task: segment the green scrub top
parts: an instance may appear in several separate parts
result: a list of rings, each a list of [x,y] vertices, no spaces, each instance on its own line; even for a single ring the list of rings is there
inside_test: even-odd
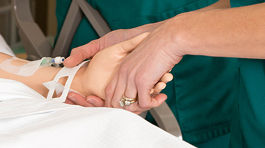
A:
[[[232,118],[233,105],[238,92],[237,92],[239,77],[238,63],[237,59],[227,58],[216,58],[201,56],[185,56],[181,62],[175,66],[172,72],[174,76],[174,80],[168,84],[167,88],[164,91],[168,96],[167,102],[178,120],[183,135],[183,139],[192,144],[197,145],[226,134],[230,132],[230,122]],[[216,0],[87,0],[91,5],[100,12],[107,22],[112,30],[131,28],[150,23],[161,21],[172,17],[178,14],[199,9],[210,5],[218,1]],[[85,44],[94,39],[99,38],[88,22],[84,17],[81,22],[71,44],[71,48],[73,48]],[[57,0],[57,5],[58,31],[60,31],[65,17],[70,5],[71,0]],[[152,120],[149,115],[148,120]]]
[[[239,96],[236,100],[236,104],[234,111],[234,115],[231,128],[231,136],[230,147],[247,147],[264,148],[265,146],[265,85],[265,60],[245,59],[240,59],[240,83]],[[231,0],[231,6],[236,7],[250,5],[265,2],[265,0]]]

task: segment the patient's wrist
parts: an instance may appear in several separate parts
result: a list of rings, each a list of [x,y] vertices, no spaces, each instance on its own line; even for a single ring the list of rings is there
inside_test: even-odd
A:
[[[87,80],[83,79],[85,71],[87,67],[88,66],[82,66],[78,71],[75,76],[73,81],[71,85],[71,89],[78,92],[79,93],[84,96],[86,96],[90,95],[90,93],[89,89],[84,86],[84,85],[82,84],[87,82],[83,82]],[[65,79],[64,81],[66,81]],[[89,83],[88,81],[87,83]]]

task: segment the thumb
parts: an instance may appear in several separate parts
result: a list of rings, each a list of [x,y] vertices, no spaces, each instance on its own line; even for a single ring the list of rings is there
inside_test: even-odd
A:
[[[99,39],[89,42],[89,43],[79,47],[75,48],[71,51],[71,53],[69,57],[65,59],[64,64],[67,67],[73,67],[79,64],[83,61],[95,55],[100,49],[100,39]]]
[[[100,97],[89,95],[91,96],[87,96],[86,101],[93,105],[95,107],[104,107],[104,103],[105,103],[103,99],[99,98]]]
[[[117,49],[121,49],[126,53],[130,52],[138,46],[150,33],[148,32],[144,33],[143,33],[129,40],[125,41],[124,41],[119,44],[114,45],[114,46],[118,46],[121,48],[115,48]]]

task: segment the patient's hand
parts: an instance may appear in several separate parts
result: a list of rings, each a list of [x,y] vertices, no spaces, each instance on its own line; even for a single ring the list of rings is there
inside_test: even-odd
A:
[[[105,90],[106,86],[109,82],[109,81],[113,79],[113,75],[119,70],[120,65],[125,57],[143,40],[144,40],[148,33],[143,34],[138,36],[130,40],[126,41],[120,43],[107,48],[97,53],[90,62],[83,75],[82,76],[82,85],[87,92],[86,96],[90,95],[87,99],[75,93],[70,93],[66,102],[70,104],[76,104],[88,107],[93,106],[103,106],[104,102],[100,98],[104,98],[105,98]],[[158,94],[161,90],[165,88],[167,82],[172,80],[173,76],[168,73],[161,79],[161,82],[156,85],[152,91],[152,93]],[[99,98],[94,96],[98,96]],[[92,96],[91,95],[96,95]]]
[[[107,85],[112,78],[114,74],[118,69],[123,59],[150,33],[144,33],[130,40],[125,41],[118,44],[116,44],[98,52],[91,60],[82,77],[83,82],[82,85],[84,89],[88,90],[86,94],[82,94],[89,97],[86,98],[76,93],[72,92],[70,92],[65,103],[71,104],[82,105],[80,106],[90,107],[95,106],[97,107],[104,106],[105,90],[106,85]]]
[[[143,40],[147,37],[148,33],[144,33],[130,40],[126,41],[120,43],[107,48],[97,53],[92,59],[89,63],[89,64],[83,76],[84,83],[82,83],[83,87],[90,91],[89,94],[85,94],[88,95],[95,95],[101,98],[105,98],[105,89],[107,85],[113,77],[114,73],[118,71],[119,68],[121,63],[126,56]]]

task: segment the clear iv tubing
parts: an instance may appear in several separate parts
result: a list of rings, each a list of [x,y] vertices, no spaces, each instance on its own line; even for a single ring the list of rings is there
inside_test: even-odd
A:
[[[32,75],[38,70],[40,66],[44,67],[45,66],[60,66],[63,62],[65,58],[63,57],[49,58],[51,57],[43,57],[42,59],[34,61],[29,62],[26,64],[21,66],[17,66],[12,64],[12,61],[17,60],[19,59],[15,57],[13,57],[6,60],[1,63],[0,64],[0,69],[1,69],[7,72],[18,75],[27,77]]]

